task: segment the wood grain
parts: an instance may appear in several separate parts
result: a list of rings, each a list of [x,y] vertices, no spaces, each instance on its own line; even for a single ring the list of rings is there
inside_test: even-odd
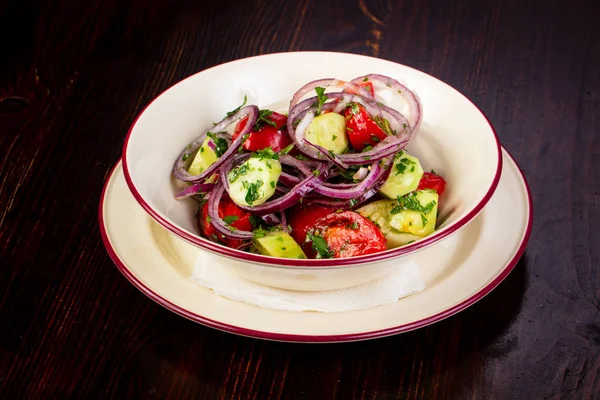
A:
[[[0,343],[0,393],[2,398],[319,399],[600,399],[600,142],[597,134],[600,129],[600,2],[580,0],[483,1],[475,0],[235,1],[142,1],[92,0],[84,2],[0,0]],[[359,343],[317,346],[266,342],[221,333],[189,322],[161,308],[131,286],[113,266],[101,243],[96,218],[100,190],[109,170],[118,159],[126,131],[137,114],[153,98],[174,83],[202,69],[247,56],[294,50],[330,50],[372,55],[413,66],[451,84],[474,101],[493,122],[502,143],[521,165],[531,185],[535,207],[534,229],[526,254],[512,274],[495,291],[466,311],[427,328],[394,337]]]

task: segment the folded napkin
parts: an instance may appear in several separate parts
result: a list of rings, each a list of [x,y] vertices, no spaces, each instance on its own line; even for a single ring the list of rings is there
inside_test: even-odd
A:
[[[425,283],[418,266],[414,262],[398,267],[397,271],[386,277],[360,286],[337,290],[313,292],[294,291],[275,288],[256,283],[237,275],[213,262],[207,262],[206,257],[200,256],[195,265],[190,279],[197,284],[213,290],[218,295],[234,300],[272,309],[299,312],[305,311],[330,312],[341,312],[365,309],[395,302],[399,299],[421,291],[425,288]]]

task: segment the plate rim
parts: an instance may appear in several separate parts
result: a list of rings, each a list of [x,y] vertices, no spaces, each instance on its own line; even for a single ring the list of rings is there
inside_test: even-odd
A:
[[[205,317],[199,314],[189,311],[165,298],[146,285],[133,274],[117,254],[108,236],[104,216],[104,210],[105,200],[109,185],[112,181],[115,173],[122,160],[118,160],[112,168],[104,184],[101,195],[98,214],[99,222],[99,228],[103,243],[112,261],[131,284],[152,300],[169,310],[185,318],[208,327],[233,334],[267,340],[290,342],[319,343],[347,342],[365,340],[385,337],[406,332],[427,326],[456,314],[464,310],[483,298],[499,285],[517,265],[523,254],[530,238],[533,222],[533,203],[530,187],[521,168],[509,152],[502,149],[514,164],[525,188],[527,201],[528,219],[524,234],[520,244],[512,258],[494,279],[470,297],[455,305],[434,315],[409,323],[383,329],[345,334],[321,335],[306,335],[264,331],[236,326]]]
[[[129,129],[125,138],[121,154],[124,175],[128,187],[138,204],[157,222],[164,228],[191,244],[220,255],[238,260],[243,255],[245,261],[266,264],[270,266],[325,268],[340,267],[358,265],[388,260],[399,256],[411,254],[430,246],[455,233],[474,219],[485,207],[495,192],[499,183],[503,167],[502,147],[497,132],[487,115],[469,98],[457,89],[445,82],[421,70],[393,61],[381,58],[358,54],[342,52],[322,51],[297,51],[270,53],[237,59],[216,65],[197,72],[175,83],[163,91],[150,101],[135,118]],[[446,86],[464,98],[483,116],[490,128],[496,145],[497,155],[496,171],[490,186],[485,194],[477,204],[463,217],[438,234],[434,234],[408,245],[388,251],[343,259],[322,259],[317,261],[308,259],[276,259],[258,254],[244,253],[239,250],[216,244],[182,229],[157,212],[143,197],[134,184],[128,167],[127,156],[127,151],[132,132],[139,119],[154,102],[174,87],[206,71],[240,61],[273,56],[283,56],[292,54],[315,54],[324,55],[329,54],[355,57],[391,63],[423,74]]]

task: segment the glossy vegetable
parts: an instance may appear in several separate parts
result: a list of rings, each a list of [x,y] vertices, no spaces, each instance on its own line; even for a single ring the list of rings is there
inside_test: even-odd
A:
[[[412,234],[421,237],[427,236],[435,230],[438,205],[438,194],[430,190],[423,190],[410,193],[404,196],[398,198],[397,204],[390,212],[391,216],[389,220],[390,226],[398,231]]]
[[[249,136],[242,146],[246,151],[257,151],[270,147],[274,152],[279,152],[292,143],[285,126],[287,120],[286,116],[279,113],[268,110],[259,110],[259,119]],[[237,138],[247,125],[248,119],[244,118],[238,122],[235,128],[233,136],[233,141]]]
[[[397,200],[390,200],[384,199],[369,203],[358,209],[357,210],[358,213],[372,221],[380,230],[383,234],[386,240],[387,248],[390,249],[405,245],[420,239],[420,237],[409,233],[399,231],[393,228],[389,223],[391,216],[390,212],[397,204]]]
[[[225,221],[230,226],[238,230],[251,232],[253,227],[250,218],[251,214],[241,209],[227,196],[223,196],[218,207],[218,211],[219,217]],[[229,247],[236,248],[241,245],[245,241],[230,238],[218,232],[213,224],[208,212],[208,202],[203,205],[199,214],[199,226],[204,236],[216,242],[221,243]]]
[[[282,231],[274,231],[266,234],[265,236],[255,237],[253,242],[258,252],[262,254],[275,257],[288,258],[303,259],[307,258],[299,244],[286,232]]]
[[[347,151],[349,143],[346,133],[346,121],[342,115],[331,112],[315,117],[308,127],[305,134],[305,139],[312,144],[318,145],[335,154],[341,154]]]
[[[313,228],[309,229],[307,234],[307,238],[311,245],[313,253],[316,258],[337,258],[357,256],[379,252],[386,249],[386,242],[385,238],[381,232],[372,222],[353,211],[345,211],[330,214],[317,220]]]
[[[380,190],[381,193],[388,198],[393,199],[404,195],[417,189],[423,175],[423,170],[418,159],[415,157],[409,155],[405,152],[400,152],[395,156],[394,163],[389,176],[385,183]]]
[[[385,139],[388,136],[382,128],[387,126],[391,133],[391,129],[388,122],[382,118],[379,119],[381,126],[370,116],[362,105],[353,103],[344,112],[346,123],[346,128],[349,140],[356,151],[361,151],[367,146],[374,146]]]
[[[335,212],[336,209],[331,207],[326,207],[315,205],[311,205],[307,207],[298,207],[292,211],[289,217],[289,224],[291,228],[291,235],[297,243],[304,245],[308,229],[312,228],[318,219]]]
[[[250,157],[250,158],[234,168],[227,175],[227,181],[229,185],[228,192],[232,200],[239,206],[258,206],[266,202],[275,192],[275,188],[282,170],[281,164],[277,159],[256,157]]]
[[[444,193],[446,184],[445,180],[440,176],[434,173],[430,172],[425,172],[422,177],[420,181],[418,186],[418,190],[422,190],[429,189],[436,191],[439,196],[440,196]]]

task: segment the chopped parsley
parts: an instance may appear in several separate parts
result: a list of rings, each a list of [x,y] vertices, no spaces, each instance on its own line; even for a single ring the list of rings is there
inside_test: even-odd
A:
[[[358,203],[358,199],[351,199],[349,202],[349,206],[352,207],[353,207]]]
[[[263,126],[268,125],[273,126],[271,127],[276,127],[277,125],[274,121],[269,118],[268,117],[272,116],[273,112],[272,111],[267,109],[259,110],[259,114],[256,122],[254,127],[254,131],[259,131]]]
[[[405,210],[409,210],[419,212],[423,216],[431,212],[432,208],[438,203],[434,200],[433,200],[423,207],[417,197],[417,192],[412,192],[402,196],[398,196],[397,201],[398,205],[395,206],[390,212],[390,214],[397,214]],[[427,221],[425,218],[425,223]]]
[[[318,115],[321,113],[321,109],[323,105],[327,100],[328,99],[326,95],[325,94],[325,88],[321,87],[317,87],[316,86],[315,91],[317,94],[318,101],[317,106],[317,110],[316,115]]]
[[[234,115],[238,112],[239,112],[242,107],[246,104],[247,100],[247,96],[245,94],[244,99],[243,103],[240,106],[233,110],[229,112],[227,112],[227,117],[230,117]]]
[[[388,120],[380,116],[375,116],[373,119],[380,128],[388,135],[393,135],[394,133],[392,129]]]
[[[225,216],[223,219],[223,220],[226,224],[230,225],[234,222],[240,219],[238,218],[240,217],[233,215],[229,215],[231,216]]]
[[[273,151],[271,147],[266,147],[266,148],[256,151],[256,155],[258,156],[260,160],[266,159],[270,159],[279,160],[279,154]]]
[[[212,132],[208,132],[207,135],[214,142],[215,146],[215,147],[214,151],[217,157],[221,157],[227,150],[228,149],[228,145],[227,141],[223,138],[218,136]]]
[[[249,167],[247,163],[244,163],[240,166],[235,168],[229,173],[228,178],[230,183],[232,183],[236,181],[239,177],[244,175],[249,171]]]
[[[283,154],[287,154],[294,148],[294,144],[293,143],[289,145],[283,149],[280,153]]]
[[[186,159],[189,159],[190,155],[189,152],[188,154],[184,154],[182,158],[182,162],[183,160],[184,162],[188,160]]]
[[[260,196],[259,190],[263,183],[265,183],[261,180],[257,180],[256,182],[248,184],[247,187],[247,192],[245,198],[246,203],[252,206],[255,200],[256,201]]]
[[[355,230],[359,228],[359,226],[357,222],[355,221],[351,223],[348,227],[351,229]]]
[[[380,142],[380,138],[376,135],[372,134],[374,135],[371,135],[371,140],[376,143]]]
[[[332,141],[334,141],[339,137],[337,135],[332,135]]]
[[[313,173],[314,176],[317,177],[319,176],[321,172],[319,171],[321,170],[316,169],[318,170],[314,170]]]
[[[322,236],[308,232],[307,231],[306,242],[312,242],[312,248],[317,254],[316,258],[322,259],[323,258],[331,258],[335,255],[330,249],[325,240]]]
[[[311,160],[305,156],[301,154],[299,154],[294,157],[297,159],[302,161]]]
[[[366,82],[370,79],[368,77],[364,77],[362,81],[365,82]]]
[[[331,158],[335,158],[336,156],[336,155],[333,150],[328,150],[328,152]]]

